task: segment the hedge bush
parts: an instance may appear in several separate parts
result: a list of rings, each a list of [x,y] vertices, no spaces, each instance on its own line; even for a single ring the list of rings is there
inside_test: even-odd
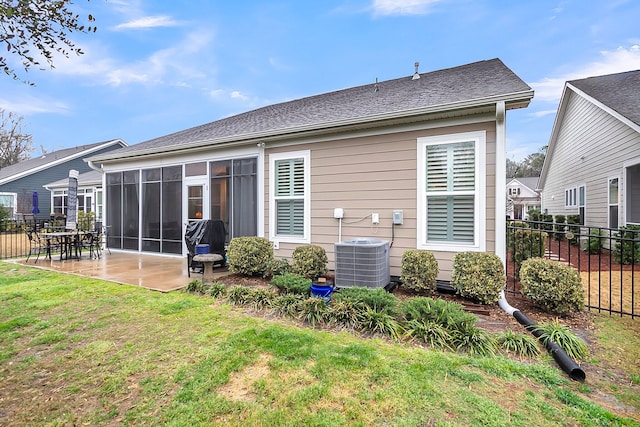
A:
[[[325,274],[327,270],[326,267],[328,261],[325,249],[316,245],[307,245],[297,247],[292,254],[292,260],[291,271],[301,276],[314,280]]]
[[[568,223],[568,232],[571,233],[568,239],[571,244],[577,245],[579,241],[580,229],[580,215],[567,215],[566,220],[567,225]]]
[[[405,251],[402,256],[401,265],[401,278],[402,284],[412,291],[417,292],[425,292],[429,294],[435,293],[436,289],[436,278],[439,272],[439,268],[436,260],[432,252],[425,250],[419,250],[415,249]]]
[[[286,273],[286,274],[273,277],[270,283],[277,288],[282,293],[288,293],[299,294],[308,296],[310,292],[311,280],[299,275],[292,273]]]
[[[227,252],[229,271],[247,276],[261,275],[265,273],[273,261],[274,257],[273,247],[271,243],[268,239],[260,237],[236,237],[231,240]]]
[[[456,289],[457,293],[463,297],[484,304],[493,304],[497,302],[501,291],[504,287],[506,282],[506,277],[504,267],[501,260],[496,254],[483,252],[459,252],[454,256],[453,263],[453,268],[451,280],[451,286]]]
[[[555,240],[559,240],[560,241],[565,239],[566,238],[566,234],[565,230],[566,226],[566,217],[567,216],[559,214],[561,215],[555,215],[554,222],[555,222],[554,227],[554,236]]]
[[[546,232],[524,228],[515,228],[509,230],[509,237],[508,241],[509,249],[517,271],[518,271],[523,262],[529,258],[542,257],[545,252],[548,234]]]
[[[617,263],[624,264],[640,263],[640,226],[636,225],[630,225],[626,226],[621,226],[619,231],[614,234],[616,240],[614,250],[614,258]]]
[[[548,312],[559,315],[565,315],[580,311],[584,308],[584,293],[580,276],[577,270],[567,265],[552,260],[540,258],[533,258],[524,261],[520,270],[521,293],[530,298]]]

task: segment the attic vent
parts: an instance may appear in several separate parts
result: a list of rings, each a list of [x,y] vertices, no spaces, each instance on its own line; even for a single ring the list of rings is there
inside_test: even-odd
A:
[[[419,68],[419,62],[415,62],[414,67],[415,67],[415,71],[413,76],[412,79],[413,80],[415,80],[420,79],[420,75],[418,70]]]
[[[388,285],[390,281],[389,250],[389,242],[377,239],[365,238],[357,238],[355,239],[349,239],[335,244],[335,285],[338,287],[351,287],[382,288]]]

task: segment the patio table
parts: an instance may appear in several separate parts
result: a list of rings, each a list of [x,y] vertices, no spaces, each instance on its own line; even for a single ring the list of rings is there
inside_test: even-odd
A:
[[[43,232],[39,234],[47,240],[47,250],[49,258],[51,259],[50,249],[51,245],[51,239],[56,239],[60,244],[60,261],[69,259],[70,258],[74,258],[78,259],[80,258],[78,250],[80,239],[87,233],[83,231],[68,231]],[[75,251],[75,255],[73,255],[74,249]]]

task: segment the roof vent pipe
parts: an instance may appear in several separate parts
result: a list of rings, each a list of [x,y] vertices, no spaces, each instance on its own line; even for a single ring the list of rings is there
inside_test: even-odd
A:
[[[414,76],[413,74],[412,80],[415,80],[420,79],[420,75],[418,70],[419,66],[419,62],[415,62],[414,66],[415,68]]]

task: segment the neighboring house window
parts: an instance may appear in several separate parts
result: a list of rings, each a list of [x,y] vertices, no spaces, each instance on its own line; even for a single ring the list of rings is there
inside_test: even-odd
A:
[[[640,163],[636,163],[636,164],[625,167],[625,197],[624,201],[625,203],[626,223],[640,224]]]
[[[509,195],[512,196],[519,196],[520,194],[520,188],[509,188]]]
[[[270,236],[272,240],[289,242],[310,243],[310,151],[305,151],[274,154],[270,155]]]
[[[17,195],[16,193],[0,192],[0,206],[7,210],[10,217],[12,217],[16,214]]]
[[[467,250],[484,250],[485,186],[485,145],[486,137],[484,132],[473,132],[445,136],[418,138],[418,248],[450,251]]]
[[[618,228],[618,216],[619,194],[619,180],[618,176],[613,178],[609,178],[608,183],[608,228]]]
[[[66,215],[68,202],[67,195],[67,190],[55,190],[53,196],[53,213],[56,214]]]

